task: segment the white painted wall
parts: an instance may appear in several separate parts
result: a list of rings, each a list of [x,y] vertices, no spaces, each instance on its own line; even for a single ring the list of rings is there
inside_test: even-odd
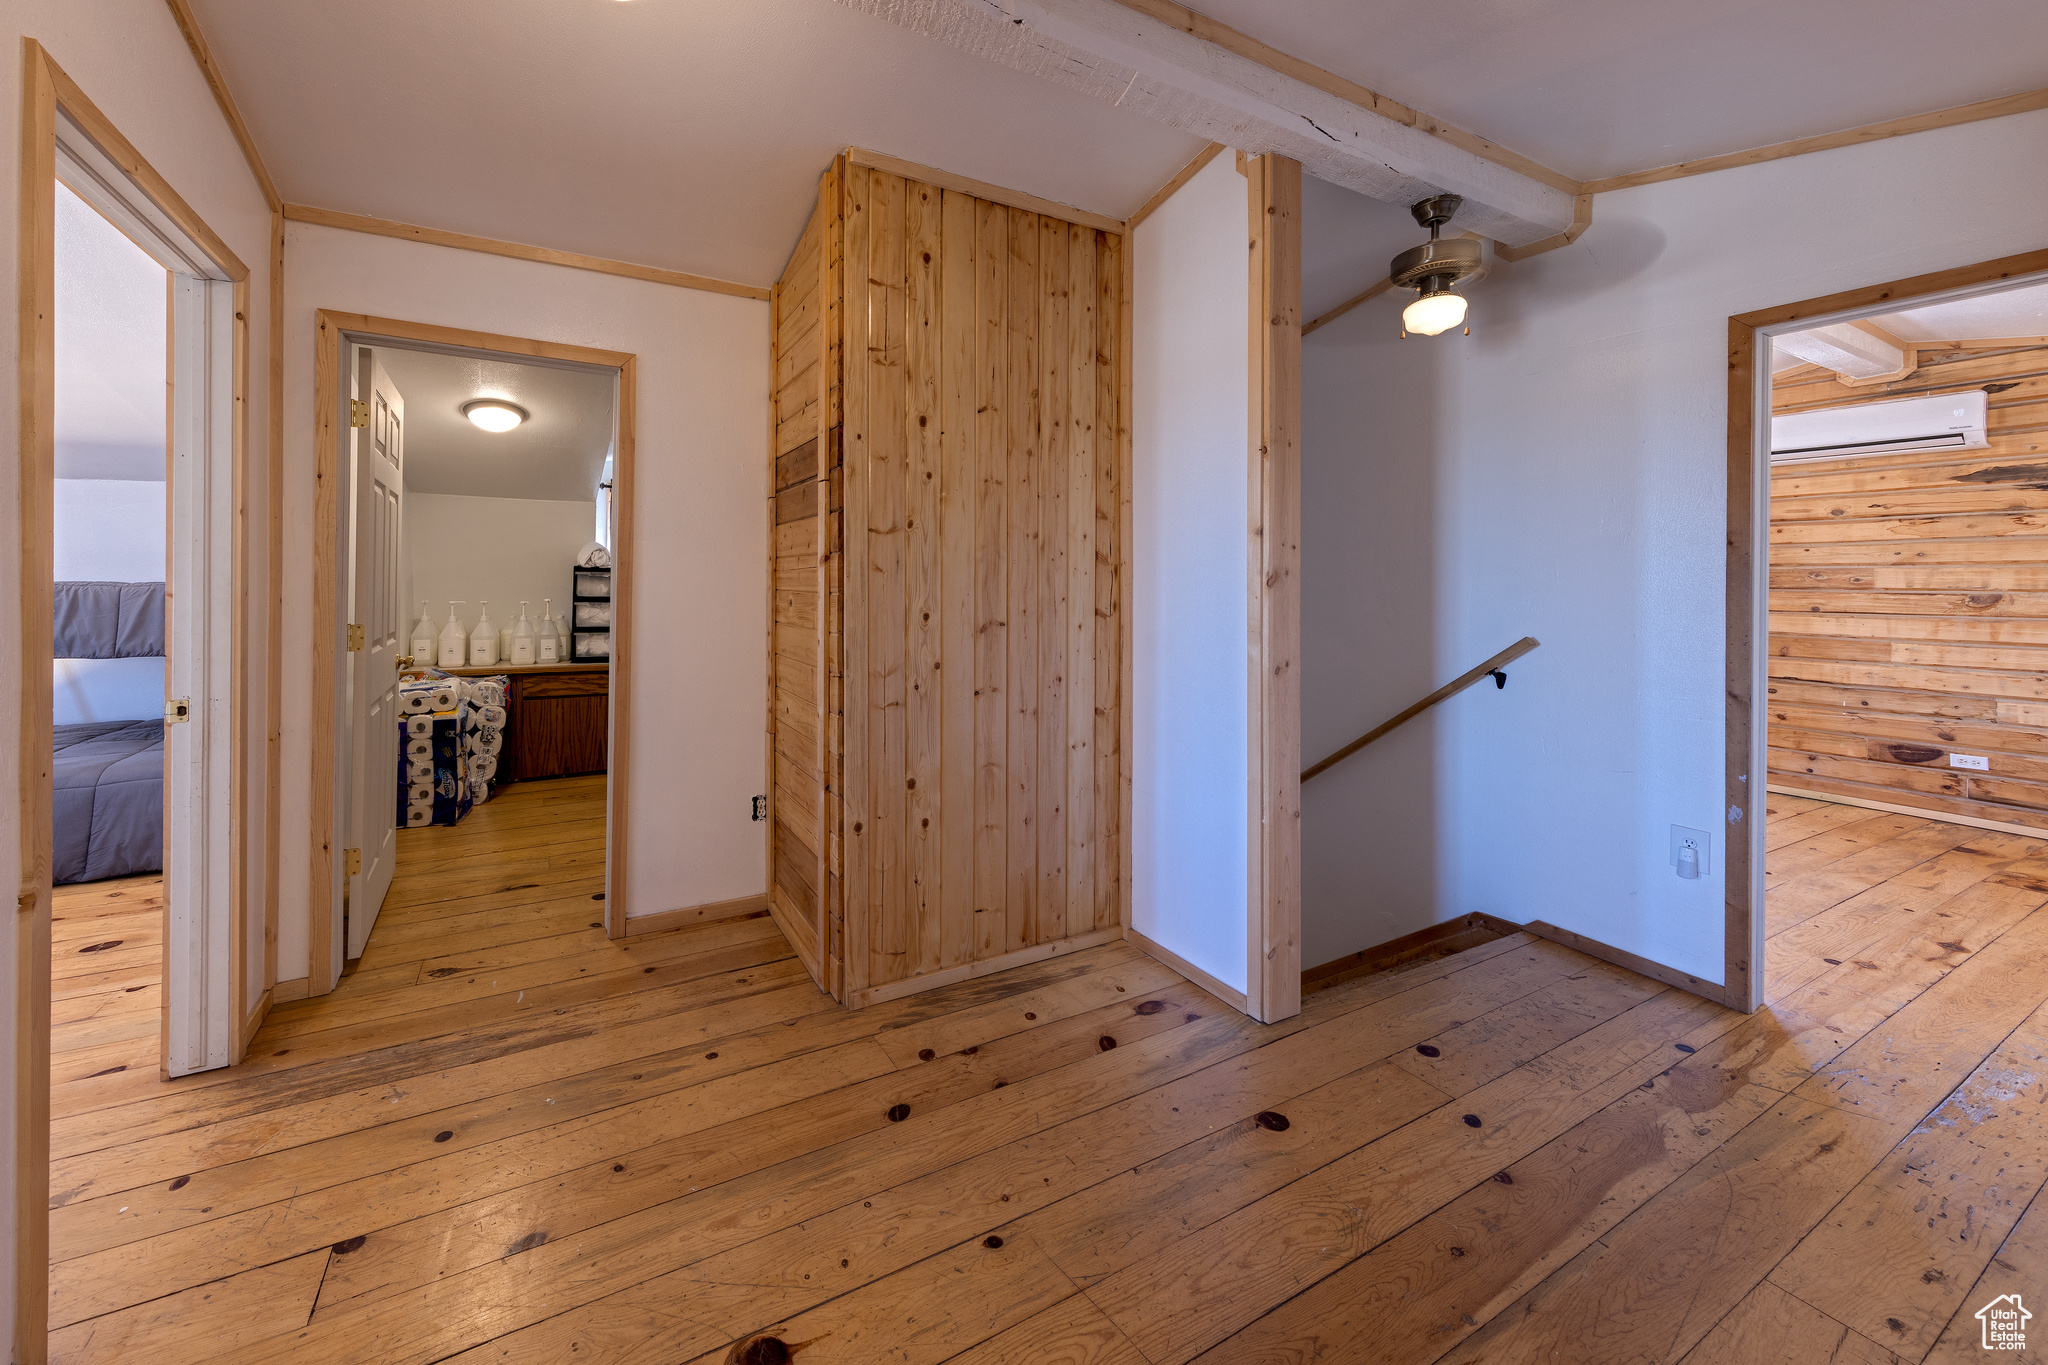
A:
[[[268,353],[268,208],[171,14],[162,0],[11,0],[0,13],[0,116],[0,257],[12,262],[18,257],[22,40],[33,36],[252,270],[249,328],[250,379],[246,402],[253,450],[260,450],[269,415],[262,357]],[[0,471],[0,638],[19,638],[18,394],[11,380],[0,387],[0,447],[7,467]],[[252,999],[261,991],[263,904],[263,687],[252,686],[248,723],[251,846]],[[7,1011],[0,1030],[0,1226],[14,1224],[15,1014]],[[0,762],[16,770],[23,758],[16,750],[20,692],[17,655],[0,664]],[[18,885],[19,810],[10,796],[0,808],[0,884]],[[12,1337],[16,1243],[0,1237],[0,1316]],[[263,524],[258,520],[250,549],[249,598],[268,600]],[[0,981],[16,980],[18,935],[0,936]],[[265,463],[252,460],[247,491],[251,506],[263,506],[268,496]],[[0,274],[0,310],[13,317],[17,304],[18,275],[11,267]],[[11,327],[0,338],[0,373],[16,373],[18,334]],[[250,657],[265,658],[264,620],[259,612],[251,618]]]
[[[2036,112],[1599,196],[1592,226],[1576,245],[1504,267],[1472,292],[1472,337],[1397,340],[1398,298],[1382,297],[1305,340],[1304,753],[1322,753],[1527,633],[1543,647],[1511,668],[1507,690],[1475,689],[1304,790],[1305,963],[1474,910],[1550,922],[1713,981],[1722,977],[1724,564],[1726,320],[1732,314],[2048,246],[2048,178],[2012,171],[2041,165],[2048,112]],[[1665,862],[1671,823],[1714,832],[1713,873],[1689,884]]]
[[[531,618],[537,624],[543,614],[543,600],[552,597],[557,615],[570,618],[571,569],[576,555],[593,537],[595,501],[582,502],[415,493],[407,490],[404,503],[406,563],[401,571],[411,586],[405,598],[408,628],[416,621],[419,603],[424,598],[437,628],[446,621],[450,599],[468,603],[457,612],[473,631],[485,600],[497,625],[508,628],[518,620],[521,599],[529,601]]]
[[[763,302],[313,226],[291,224],[286,252],[286,696],[310,695],[314,317],[322,308],[635,353],[638,358],[637,497],[632,738],[631,863],[622,876],[630,905],[641,914],[765,893],[765,827],[750,819],[750,798],[764,791],[768,566],[765,515],[769,312]],[[278,974],[285,980],[308,972],[311,716],[290,710],[284,723],[283,862]]]
[[[166,483],[135,480],[54,479],[54,557],[56,581],[163,582],[166,576]]]
[[[166,483],[115,479],[58,479],[54,481],[54,560],[56,581],[164,581],[166,571]],[[161,717],[164,703],[164,661],[160,658],[143,659],[77,660],[58,659],[53,662],[53,722],[59,724]]]
[[[1130,553],[1133,671],[1132,924],[1136,930],[1238,991],[1246,988],[1249,848],[1248,694],[1249,568],[1247,183],[1227,153],[1217,157],[1136,229],[1134,234],[1133,525]]]

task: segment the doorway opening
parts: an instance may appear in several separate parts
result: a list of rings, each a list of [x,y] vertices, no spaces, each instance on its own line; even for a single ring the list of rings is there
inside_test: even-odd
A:
[[[473,957],[441,950],[525,944],[550,924],[568,939],[593,927],[620,937],[624,912],[609,872],[620,863],[626,714],[620,669],[625,652],[631,456],[631,356],[402,323],[322,314],[320,372],[337,420],[321,432],[321,456],[334,460],[336,501],[317,513],[336,550],[317,575],[334,594],[315,614],[333,623],[331,671],[316,661],[316,676],[332,680],[331,780],[315,828],[340,855],[315,871],[333,915],[314,935],[314,993],[353,975],[352,992],[372,991],[462,971]]]
[[[1889,894],[1916,909],[1931,896],[1947,906],[1936,940],[1971,944],[1998,931],[1990,922],[1962,932],[1979,908],[1969,889],[2041,863],[2048,837],[2048,567],[2040,510],[2048,497],[2048,278],[2007,278],[1806,318],[1769,332],[1757,421],[1770,462],[1762,502],[1769,539],[1764,625],[1766,937],[1815,921],[1863,889],[1910,876]]]
[[[244,622],[239,579],[244,533],[240,510],[247,271],[80,97],[56,103],[48,178],[38,174],[31,193],[48,206],[50,323],[38,349],[47,360],[48,389],[24,397],[48,413],[48,448],[24,454],[33,491],[24,501],[24,590],[32,649],[48,649],[48,699],[24,701],[24,751],[46,754],[36,841],[51,884],[53,1105],[62,1113],[102,1105],[134,1085],[229,1065],[240,1059],[265,968],[261,922],[252,943],[247,917]]]

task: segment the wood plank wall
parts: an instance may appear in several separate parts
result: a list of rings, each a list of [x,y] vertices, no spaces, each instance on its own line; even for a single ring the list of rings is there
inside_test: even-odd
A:
[[[836,317],[830,280],[835,224],[831,171],[821,181],[820,200],[774,293],[772,511],[771,910],[817,982],[831,990],[828,777],[836,761],[826,639],[837,597],[828,578],[836,536],[833,466],[837,446],[835,349],[829,344]]]
[[[825,989],[856,1006],[1121,936],[1120,799],[1123,631],[1119,576],[1122,236],[841,159],[822,179],[819,205],[775,294],[774,911]]]
[[[1778,467],[1771,484],[1769,767],[1771,784],[2048,830],[2048,347],[1923,351],[1916,372],[1882,387],[1851,389],[1817,366],[1785,372],[1773,384],[1773,411],[1783,412],[1980,388],[1989,391],[1991,446],[1965,455],[1926,453]],[[1987,772],[1951,768],[1955,752],[1987,757]]]

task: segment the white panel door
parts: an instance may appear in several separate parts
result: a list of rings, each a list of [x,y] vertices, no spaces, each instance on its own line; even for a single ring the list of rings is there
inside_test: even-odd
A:
[[[368,402],[367,426],[352,429],[352,525],[349,590],[350,623],[361,631],[361,648],[351,650],[350,722],[351,750],[347,847],[359,850],[359,871],[349,878],[346,958],[360,957],[389,888],[395,867],[400,738],[396,662],[404,647],[407,624],[399,598],[403,492],[404,402],[372,350],[364,347],[357,352],[359,371],[355,391]]]

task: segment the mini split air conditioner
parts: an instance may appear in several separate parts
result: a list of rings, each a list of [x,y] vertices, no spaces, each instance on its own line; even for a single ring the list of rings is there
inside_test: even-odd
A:
[[[1771,463],[1778,464],[1924,451],[1980,449],[1987,446],[1987,394],[1981,389],[1961,393],[1899,399],[1774,416],[1771,423]]]

